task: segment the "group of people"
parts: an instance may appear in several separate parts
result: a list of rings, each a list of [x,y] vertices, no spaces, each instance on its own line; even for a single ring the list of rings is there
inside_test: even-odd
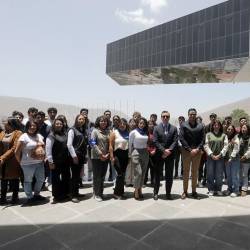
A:
[[[93,196],[96,201],[103,201],[104,182],[108,167],[110,168],[110,178],[116,175],[113,195],[113,199],[125,199],[124,186],[134,186],[134,200],[143,200],[143,186],[147,183],[149,171],[151,184],[153,188],[153,199],[157,200],[161,181],[165,176],[165,191],[167,200],[173,199],[171,192],[174,178],[178,177],[179,162],[181,158],[181,174],[183,181],[183,192],[180,198],[185,199],[190,196],[188,192],[188,183],[191,176],[192,190],[191,196],[198,200],[200,196],[195,189],[201,185],[201,181],[207,185],[209,196],[215,195],[219,196],[228,195],[232,197],[247,195],[250,164],[250,131],[246,117],[240,118],[240,127],[235,128],[229,116],[222,123],[214,113],[210,115],[211,122],[205,126],[194,108],[188,109],[188,120],[180,115],[178,128],[170,123],[170,111],[161,111],[161,120],[157,125],[157,114],[152,114],[148,120],[141,116],[141,112],[135,112],[129,121],[115,114],[111,120],[111,111],[106,110],[102,116],[97,117],[95,123],[89,121],[88,114],[88,109],[81,109],[74,122],[73,127],[68,127],[67,118],[63,115],[57,115],[57,109],[52,107],[47,110],[48,118],[44,112],[32,107],[28,109],[28,118],[24,119],[24,115],[18,111],[14,111],[11,116],[2,121],[3,127],[0,133],[0,156],[1,204],[6,204],[8,189],[12,192],[11,204],[18,203],[20,180],[27,198],[26,205],[47,199],[40,194],[43,187],[48,183],[52,186],[53,203],[69,200],[77,204],[83,194],[78,193],[81,184],[84,164],[88,164],[88,176],[90,181],[93,173]],[[228,188],[222,191],[223,180],[225,180]]]

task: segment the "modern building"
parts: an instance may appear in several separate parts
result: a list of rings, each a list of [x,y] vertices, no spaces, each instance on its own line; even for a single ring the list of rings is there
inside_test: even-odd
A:
[[[249,38],[250,28],[250,0],[230,0],[222,3],[179,18],[116,41],[107,45],[106,72],[111,78],[121,85],[142,84],[159,84],[180,83],[237,82],[250,82]]]

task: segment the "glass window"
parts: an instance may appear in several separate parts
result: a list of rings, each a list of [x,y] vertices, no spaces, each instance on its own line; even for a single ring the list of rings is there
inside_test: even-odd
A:
[[[205,44],[205,60],[210,60],[211,56],[211,42],[210,41],[206,41]]]
[[[187,62],[187,47],[182,47],[181,50],[181,64],[186,64]]]
[[[217,41],[216,40],[212,40],[211,43],[211,59],[213,60],[217,59],[218,55],[217,54]]]
[[[216,5],[212,7],[212,16],[213,18],[217,18],[219,15],[219,10],[218,5]]]
[[[176,47],[180,47],[181,45],[181,31],[177,31],[176,36]]]
[[[204,24],[200,24],[199,27],[199,31],[198,35],[199,33],[199,39],[198,37],[199,42],[201,42],[205,40],[205,28]]]
[[[234,34],[233,37],[233,50],[232,54],[235,55],[239,55],[240,53],[240,34],[238,33],[239,34]]]
[[[196,62],[198,62],[198,51],[199,49],[198,44],[193,44],[193,60],[191,61]]]
[[[244,31],[249,30],[250,19],[249,14],[250,16],[250,11],[248,10],[244,11],[241,13],[241,31]]]
[[[223,17],[225,14],[226,8],[224,3],[222,3],[218,5],[218,10],[219,14],[218,12],[219,16],[219,17]]]
[[[223,37],[221,38],[219,38],[218,41],[218,58],[224,58],[225,56],[225,38]]]
[[[187,43],[187,30],[185,29],[184,28],[181,32],[181,46],[185,46]]]
[[[227,1],[226,3],[225,1],[226,9],[226,14],[231,14],[233,11],[233,1]]]
[[[171,52],[169,49],[166,53],[165,62],[166,65],[170,65],[171,63]]]
[[[220,37],[225,35],[225,18],[223,17],[219,19],[219,35]]]
[[[235,13],[233,17],[233,33],[236,33],[240,32],[240,13]]]
[[[226,31],[226,36],[231,35],[233,30],[233,20],[232,16],[230,16],[226,18],[226,28],[225,33]]]
[[[233,3],[233,10],[235,11],[239,11],[240,9],[240,0],[234,0]]]
[[[205,9],[206,15],[206,19],[207,21],[211,19],[212,17],[212,7],[208,7],[210,8]]]
[[[200,62],[204,61],[204,57],[205,53],[204,54],[205,50],[204,52],[205,48],[204,43],[200,43],[199,46],[199,60]]]
[[[205,38],[206,40],[210,40],[211,38],[211,23],[209,22],[208,21],[205,25]]]
[[[187,16],[188,20],[188,26],[192,26],[192,14],[191,14]]]
[[[245,32],[241,34],[241,53],[243,53],[248,52],[249,54],[249,32]]]
[[[192,45],[189,45],[187,48],[187,63],[191,63],[193,61],[192,56]]]
[[[212,39],[216,39],[218,37],[219,31],[219,20],[218,19],[214,19],[212,22],[212,28],[211,26],[212,32]]]
[[[241,2],[241,8],[242,10],[249,9],[250,7],[250,1],[248,0],[240,0]]]
[[[198,27],[197,25],[193,27],[193,43],[198,43],[198,33],[199,25]]]
[[[192,27],[188,27],[187,34],[187,44],[192,44]]]
[[[171,37],[172,36],[168,35],[166,37],[166,48],[167,50],[171,48]]]
[[[173,49],[171,51],[171,65],[175,65],[176,61],[175,63],[176,51],[177,50]]]
[[[205,10],[201,10],[200,12],[199,10],[199,23],[201,23],[205,22]]]
[[[171,36],[171,46],[172,50],[174,48],[176,48],[176,33],[172,33]]]
[[[230,56],[232,55],[232,51],[233,45],[232,47],[233,43],[232,43],[233,41],[232,36],[228,36],[229,37],[226,37],[225,52],[225,56]]]

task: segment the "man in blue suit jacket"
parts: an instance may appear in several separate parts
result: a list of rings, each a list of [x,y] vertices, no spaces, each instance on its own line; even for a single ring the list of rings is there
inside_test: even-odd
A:
[[[170,115],[169,111],[162,111],[161,116],[162,122],[154,128],[154,137],[153,141],[157,149],[156,156],[155,174],[154,191],[154,199],[156,200],[158,199],[158,195],[160,184],[160,175],[164,165],[165,165],[165,170],[166,192],[166,198],[170,200],[172,199],[171,194],[171,190],[173,182],[174,156],[175,156],[174,152],[176,148],[178,141],[178,135],[177,128],[169,123]]]

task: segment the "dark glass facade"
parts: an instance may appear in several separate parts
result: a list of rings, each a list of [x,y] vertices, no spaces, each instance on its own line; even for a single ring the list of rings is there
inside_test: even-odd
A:
[[[197,76],[199,70],[209,71],[204,74],[218,74],[218,70],[220,75],[233,73],[231,81],[239,71],[246,63],[249,56],[250,5],[250,0],[230,0],[225,2],[157,26],[111,43],[107,45],[106,72],[109,75],[120,84],[141,84],[146,83],[150,84],[150,74],[152,83],[196,82],[201,78]],[[224,81],[216,76],[200,82],[209,82],[212,80],[216,82]],[[235,69],[228,70],[230,64],[235,64]],[[222,63],[227,64],[227,68],[222,69]],[[181,73],[182,77],[176,78],[174,75]],[[219,67],[216,73],[216,67]]]

